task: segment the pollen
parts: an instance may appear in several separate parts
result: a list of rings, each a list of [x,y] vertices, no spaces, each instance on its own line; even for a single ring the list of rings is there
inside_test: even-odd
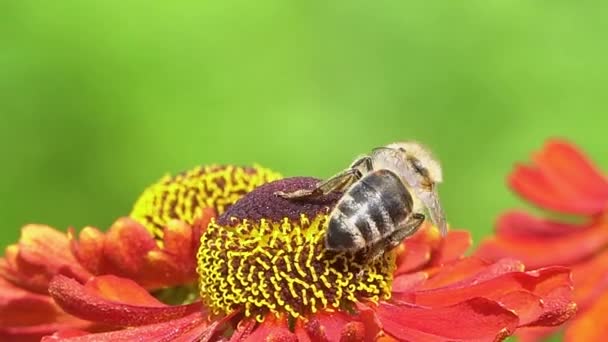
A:
[[[201,216],[204,208],[213,208],[218,214],[222,214],[227,208],[253,189],[263,184],[280,178],[279,174],[268,169],[257,166],[247,167],[213,165],[209,166],[201,166],[174,176],[167,175],[156,183],[148,187],[137,200],[129,216],[144,225],[156,238],[163,238],[163,229],[169,220],[176,219],[191,224]]]
[[[201,245],[197,256],[200,294],[206,305],[216,314],[228,314],[237,310],[261,322],[269,314],[299,319],[319,311],[351,311],[356,302],[363,300],[374,302],[389,298],[393,272],[395,267],[395,254],[390,252],[371,262],[366,262],[366,250],[353,253],[326,250],[324,240],[328,222],[328,214],[335,203],[336,197],[315,203],[289,201],[273,195],[278,189],[282,191],[313,186],[317,182],[308,178],[293,178],[270,183],[260,187],[242,199],[216,220],[212,220],[201,239]]]

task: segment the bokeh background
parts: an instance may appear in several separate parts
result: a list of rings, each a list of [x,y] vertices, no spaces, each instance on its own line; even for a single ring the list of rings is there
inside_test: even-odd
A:
[[[515,161],[525,159],[550,136],[566,137],[583,147],[607,170],[608,91],[608,3],[596,1],[481,1],[461,2],[335,1],[117,1],[19,1],[0,1],[0,210],[1,216],[0,247],[18,239],[20,226],[34,221],[61,228],[91,225],[106,229],[119,215],[127,214],[140,191],[163,175],[210,163],[261,164],[289,175],[329,176],[347,166],[356,155],[395,140],[417,139],[429,145],[444,163],[445,182],[440,190],[451,225],[471,229],[476,240],[491,232],[496,215],[507,208],[525,206],[505,187],[505,177]]]

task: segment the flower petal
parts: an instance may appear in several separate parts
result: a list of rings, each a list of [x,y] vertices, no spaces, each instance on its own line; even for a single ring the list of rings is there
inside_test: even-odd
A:
[[[420,272],[402,274],[395,277],[393,281],[392,290],[394,296],[397,293],[402,293],[409,292],[413,290],[423,284],[428,280],[429,276],[427,272],[420,271]]]
[[[537,268],[549,265],[570,265],[576,262],[583,260],[608,244],[608,222],[599,221],[585,228],[577,228],[573,233],[552,238],[513,238],[505,236],[494,237],[484,240],[477,251],[476,255],[487,260],[495,260],[507,256],[519,259],[529,268]],[[525,222],[520,215],[517,222]]]
[[[496,262],[491,264],[477,258],[470,257],[445,266],[435,272],[436,274],[427,281],[424,285],[424,289],[431,289],[445,287],[465,287],[471,284],[479,282],[488,279],[494,278],[505,273],[523,271],[525,266],[519,261],[512,259],[501,259]]]
[[[439,248],[433,255],[432,265],[441,265],[461,259],[472,244],[472,238],[469,232],[464,230],[451,230],[446,237],[442,240]]]
[[[136,274],[145,266],[145,259],[141,257],[157,247],[156,242],[152,235],[147,231],[145,227],[133,220],[128,218],[121,218],[112,225],[107,234],[104,246],[104,252],[106,256],[116,270],[113,274],[124,276]]]
[[[239,322],[234,332],[231,337],[230,342],[238,342],[243,340],[251,334],[257,323],[254,319],[245,318],[240,321]]]
[[[483,298],[473,298],[467,301],[450,306],[438,308],[431,308],[405,304],[394,305],[382,302],[376,310],[385,332],[399,339],[408,340],[442,341],[455,339],[465,341],[498,340],[513,333],[518,325],[518,317],[512,312],[493,301]]]
[[[196,282],[196,256],[202,231],[215,214],[214,210],[208,208],[201,211],[201,217],[191,226],[176,220],[169,221],[164,228],[162,236],[158,242],[144,226],[130,218],[122,218],[116,221],[105,235],[94,228],[87,227],[80,233],[78,242],[73,239],[71,245],[73,253],[95,274],[112,274],[136,280],[140,284],[149,290]]]
[[[45,293],[51,278],[56,274],[61,273],[81,281],[88,279],[92,275],[80,265],[71,253],[69,247],[69,241],[67,235],[48,226],[31,224],[23,227],[19,244],[7,247],[4,260],[0,265],[0,276],[4,277],[21,286],[40,293]]]
[[[566,224],[538,218],[532,216],[525,212],[512,210],[503,214],[498,218],[496,226],[496,235],[503,237],[522,238],[531,238],[550,239],[560,237],[564,237],[570,234],[574,234],[585,228],[570,224]]]
[[[0,341],[27,340],[34,340],[39,341],[41,337],[52,333],[60,329],[64,329],[72,327],[87,328],[91,326],[90,322],[78,319],[63,312],[48,295],[44,295],[30,292],[16,286],[5,279],[0,277]]]
[[[72,227],[68,231],[68,235],[70,239],[70,246],[72,253],[81,265],[82,265],[93,274],[103,274],[108,268],[103,253],[105,241],[105,236],[103,232],[93,227],[85,227],[80,232],[77,239],[73,238],[77,235]]]
[[[95,295],[110,301],[126,304],[135,305],[154,307],[161,307],[166,306],[147,291],[130,279],[120,278],[113,275],[106,275],[93,278],[85,284],[85,288],[90,294]]]
[[[431,257],[431,247],[427,245],[419,243],[417,244],[411,243],[399,246],[399,248],[404,248],[404,252],[401,252],[399,260],[397,262],[397,268],[394,273],[396,275],[408,273],[420,268],[425,265],[430,261]]]
[[[181,335],[185,334],[191,330],[200,327],[205,327],[203,334],[199,336],[201,341],[205,341],[205,338],[214,333],[218,323],[206,327],[206,320],[200,312],[195,312],[183,317],[170,321],[154,324],[146,325],[134,328],[102,333],[84,335],[80,336],[72,336],[59,333],[42,339],[42,342],[64,341],[75,342],[91,342],[136,341],[144,342],[169,341],[176,341]]]
[[[608,323],[608,315],[606,314],[608,311],[608,292],[604,292],[585,312],[581,312],[566,329],[564,340],[567,341],[603,341],[606,337],[606,327]]]
[[[140,306],[116,302],[100,297],[98,291],[93,291],[80,284],[74,280],[58,274],[51,282],[49,288],[49,292],[55,301],[65,311],[77,317],[97,322],[111,325],[132,326],[136,326],[166,321],[179,318],[201,309],[200,303],[194,303],[189,305],[175,306]],[[134,287],[133,283],[126,280],[126,284],[125,288],[129,288],[133,291]]]
[[[554,267],[528,272],[512,272],[499,275],[488,279],[478,276],[473,278],[463,286],[451,286],[416,292],[412,295],[414,302],[419,305],[432,306],[448,305],[453,304],[477,297],[482,297],[495,300],[520,315],[520,325],[553,325],[560,324],[574,314],[576,306],[572,300],[572,290],[569,270],[561,267]]]
[[[553,140],[548,142],[542,150],[533,157],[536,163],[533,167],[520,165],[513,171],[509,178],[509,185],[523,197],[543,207],[567,213],[591,215],[604,211],[608,202],[608,181],[598,172],[593,164],[580,152],[572,145],[564,141]]]
[[[575,285],[574,290],[575,302],[579,305],[579,310],[584,311],[588,305],[592,305],[599,296],[603,293],[608,292],[608,251],[605,251],[582,263],[574,265],[572,268],[572,278]]]
[[[252,334],[247,337],[244,341],[249,342],[267,341],[270,342],[298,342],[298,338],[296,334],[292,332],[288,329],[286,320],[274,317],[269,315],[254,331]]]

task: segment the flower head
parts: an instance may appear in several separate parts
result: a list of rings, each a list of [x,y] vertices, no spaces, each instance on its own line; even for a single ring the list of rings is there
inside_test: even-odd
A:
[[[190,224],[181,220],[170,220],[164,223],[162,234],[153,233],[142,224],[132,219],[121,219],[107,234],[95,235],[85,244],[82,237],[72,244],[69,254],[75,251],[90,276],[82,277],[58,271],[49,275],[48,292],[64,316],[89,324],[84,326],[65,326],[43,340],[92,341],[138,340],[143,341],[239,341],[248,340],[291,341],[460,340],[464,341],[499,340],[514,333],[520,327],[558,325],[574,314],[575,306],[570,299],[571,289],[568,268],[554,267],[525,272],[523,264],[513,259],[502,259],[492,263],[462,256],[471,243],[468,232],[453,230],[443,239],[435,227],[426,224],[413,236],[372,262],[365,262],[365,250],[353,253],[326,251],[322,240],[327,227],[327,217],[340,195],[336,194],[310,201],[290,201],[274,196],[275,192],[315,187],[317,180],[310,178],[291,178],[267,183],[252,190],[217,217],[203,212]],[[199,299],[160,302],[158,288],[191,284],[187,274],[198,276]],[[118,258],[108,257],[105,247],[109,237],[121,243],[114,246],[127,261],[118,266]],[[199,234],[201,244],[191,240]],[[184,263],[180,269],[175,264],[177,260]],[[152,278],[155,269],[159,279]],[[190,237],[186,241],[175,236]]]
[[[52,279],[60,274],[80,284],[107,284],[106,289],[117,284],[98,280],[109,275],[118,276],[150,291],[156,290],[155,295],[171,302],[187,302],[196,297],[196,252],[200,243],[200,237],[209,222],[218,212],[222,212],[246,193],[261,184],[279,178],[278,174],[260,167],[211,166],[198,168],[173,177],[167,176],[146,190],[136,203],[131,216],[118,219],[105,233],[93,227],[86,227],[77,234],[71,228],[67,234],[44,225],[28,225],[23,228],[19,243],[7,247],[0,263],[0,340],[37,340],[58,330],[75,329],[85,329],[92,331],[112,329],[111,325],[86,317],[80,319],[68,314],[66,309],[59,306],[60,300],[49,297],[49,285]]]
[[[549,140],[541,151],[533,155],[533,162],[529,165],[518,165],[509,177],[509,184],[515,192],[540,208],[563,214],[577,215],[569,219],[557,219],[555,215],[540,217],[521,211],[510,211],[500,217],[497,224],[496,235],[484,241],[477,252],[478,256],[490,261],[509,256],[522,260],[529,267],[543,267],[549,265],[563,265],[573,268],[574,298],[579,307],[579,313],[570,325],[566,327],[565,338],[570,341],[588,341],[603,340],[604,334],[605,309],[608,304],[608,179],[574,145],[562,140]],[[521,335],[524,340],[534,340],[551,332],[555,329],[530,329]]]

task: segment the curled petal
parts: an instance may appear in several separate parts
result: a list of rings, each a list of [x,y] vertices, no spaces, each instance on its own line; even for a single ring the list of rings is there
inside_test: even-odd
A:
[[[165,305],[146,291],[136,283],[128,279],[121,278],[111,275],[94,277],[85,284],[85,289],[91,294],[110,301],[126,304],[153,307],[163,307]]]
[[[73,228],[68,229],[68,235],[70,239],[70,246],[72,253],[81,265],[82,265],[93,274],[101,274],[108,269],[103,253],[105,241],[105,234],[96,228],[92,227],[86,227],[82,229],[78,235],[78,239],[75,239],[76,234]]]
[[[296,334],[290,331],[288,327],[285,319],[277,318],[273,316],[268,316],[265,321],[258,326],[252,334],[247,337],[244,341],[258,341],[281,342],[298,342],[298,338]]]
[[[473,298],[464,302],[449,306],[437,308],[431,308],[405,304],[394,305],[387,303],[380,303],[377,309],[377,314],[382,322],[384,331],[398,339],[416,341],[436,341],[455,340],[466,341],[499,340],[511,334],[516,328],[519,322],[517,315],[495,302],[484,298]]]
[[[472,243],[470,235],[467,231],[455,230],[449,231],[445,238],[441,239],[436,228],[427,223],[413,236],[407,239],[398,247],[397,254],[397,269],[394,274],[401,274],[411,272],[423,268],[437,266],[460,259]]]
[[[476,256],[489,260],[495,260],[507,256],[519,259],[529,268],[536,268],[548,265],[570,265],[588,257],[608,244],[608,222],[599,221],[587,227],[573,227],[574,232],[550,238],[519,238],[504,236],[492,237],[484,241],[476,252]],[[526,221],[522,215],[518,215],[516,223],[533,225],[533,222]],[[528,216],[529,220],[535,220],[533,217]]]
[[[41,340],[44,342],[61,341],[78,342],[89,342],[138,341],[144,342],[169,341],[177,341],[180,336],[189,332],[190,330],[201,327],[205,327],[199,337],[201,341],[207,341],[214,334],[217,327],[217,323],[211,325],[206,327],[205,319],[200,312],[195,312],[183,317],[171,321],[154,324],[146,325],[134,328],[102,333],[82,335],[72,334],[58,333],[53,336],[46,337]]]
[[[566,224],[538,218],[532,216],[525,212],[512,210],[503,214],[498,218],[496,226],[496,235],[503,237],[517,238],[542,239],[550,239],[554,238],[565,237],[570,234],[574,234],[584,228],[570,224]]]
[[[49,287],[49,292],[55,301],[62,309],[76,317],[110,325],[136,326],[161,322],[179,318],[201,309],[200,303],[178,306],[167,306],[161,303],[157,305],[134,305],[121,303],[99,296],[107,292],[87,288],[74,280],[58,274],[52,281]],[[132,295],[140,301],[144,296],[145,290],[130,280],[124,279],[120,282],[124,284],[122,298]],[[118,279],[113,279],[114,284],[118,285]]]
[[[518,165],[509,178],[509,185],[523,197],[543,207],[567,213],[590,215],[599,213],[606,209],[608,202],[608,182],[588,159],[572,145],[564,141],[553,140],[548,142],[542,150],[534,156],[535,165],[531,166]]]
[[[517,260],[505,258],[491,264],[480,259],[476,258],[467,258],[443,267],[437,271],[435,275],[428,280],[424,285],[424,289],[431,289],[445,287],[465,287],[471,284],[479,282],[488,279],[494,278],[499,275],[511,272],[524,271],[524,265]]]
[[[104,246],[104,255],[112,264],[115,269],[114,274],[127,276],[138,273],[145,265],[145,259],[141,256],[148,255],[146,254],[157,247],[156,242],[152,235],[147,231],[145,227],[133,220],[128,218],[122,218],[114,223],[107,234]]]
[[[79,233],[79,240],[71,239],[71,249],[81,263],[94,274],[112,274],[135,280],[147,289],[156,289],[176,285],[191,283],[196,280],[196,252],[200,243],[200,236],[215,213],[212,208],[201,209],[202,216],[191,226],[176,220],[169,221],[164,228],[161,240],[157,241],[143,225],[130,218],[121,218],[114,223],[106,235],[94,228],[88,227]]]
[[[44,225],[28,225],[23,227],[19,244],[10,246],[6,249],[4,262],[0,263],[0,275],[23,287],[27,288],[33,291],[44,293],[50,280],[54,275],[61,273],[84,282],[92,275],[81,266],[70,252],[68,238],[66,234]]]
[[[470,233],[464,230],[451,230],[448,234],[441,242],[440,246],[433,256],[432,265],[441,265],[461,259],[472,244],[472,239]]]
[[[606,333],[605,328],[608,323],[608,315],[605,314],[608,312],[608,292],[604,292],[585,312],[581,312],[566,330],[564,341],[604,341]]]
[[[544,326],[561,324],[575,313],[577,307],[572,300],[572,289],[569,270],[561,267],[554,267],[528,272],[513,272],[501,274],[489,279],[484,276],[477,276],[470,279],[466,282],[466,287],[461,281],[460,286],[451,286],[423,291],[418,291],[412,295],[414,302],[420,305],[433,306],[453,304],[477,297],[482,297],[496,300],[519,315],[520,319],[520,325],[540,325]]]
[[[399,257],[397,268],[393,274],[397,275],[411,272],[424,266],[430,261],[431,257],[431,247],[427,245],[422,244],[407,243],[398,247],[405,249],[400,254],[400,259]]]
[[[410,292],[423,285],[428,279],[430,275],[426,272],[421,271],[419,272],[403,274],[396,276],[393,281],[393,285],[392,289],[393,295],[400,293],[405,293]]]
[[[577,264],[572,267],[572,276],[574,284],[576,284],[574,291],[575,300],[579,307],[579,310],[583,311],[590,305],[592,305],[594,300],[603,293],[608,292],[608,251],[605,251],[582,263]]]

